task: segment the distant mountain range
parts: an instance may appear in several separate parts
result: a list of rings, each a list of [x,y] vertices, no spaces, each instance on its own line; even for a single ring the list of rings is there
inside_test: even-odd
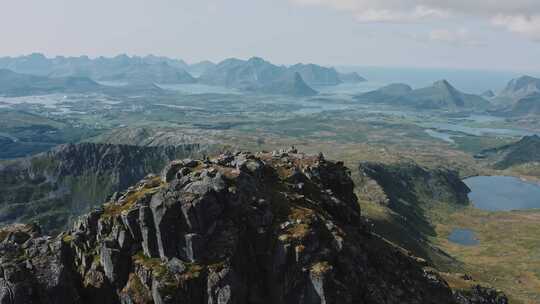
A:
[[[320,66],[313,64],[297,64],[288,68],[288,70],[297,73],[302,77],[305,82],[311,86],[337,85],[342,83],[339,73],[333,68],[328,68]]]
[[[523,76],[516,79],[511,80],[503,90],[496,96],[495,101],[497,104],[508,105],[512,105],[516,103],[520,100],[534,95],[540,94],[540,79],[529,76]]]
[[[89,78],[85,77],[64,77],[52,78],[44,76],[38,76],[21,74],[5,69],[0,69],[0,95],[7,95],[18,96],[25,95],[58,93],[60,92],[65,93],[69,92],[74,93],[90,92],[99,90],[103,87]]]
[[[310,75],[308,79],[321,81],[325,76],[320,75],[316,72],[327,75],[331,75],[333,69],[321,68],[304,68],[300,66],[295,66],[295,68],[288,68],[284,66],[277,66],[261,58],[254,57],[246,61],[238,59],[228,59],[221,62],[201,75],[199,82],[204,84],[230,87],[246,91],[259,92],[269,94],[277,94],[299,96],[311,96],[318,93],[308,85],[298,70]]]
[[[188,73],[185,70],[188,66],[185,62],[164,57],[149,56],[143,57],[130,57],[126,55],[121,55],[111,58],[101,57],[94,59],[85,56],[77,57],[63,57],[47,58],[41,54],[32,54],[32,55],[13,58],[0,58],[0,68],[8,69],[18,73],[56,78],[65,77],[85,77],[97,81],[145,82],[169,84],[194,83],[195,79]]]
[[[178,84],[195,83],[196,79],[183,69],[174,67],[164,62],[160,63],[152,64],[143,63],[130,65],[121,69],[117,73],[113,72],[99,77],[100,80],[105,81],[126,81],[130,83],[143,83]]]
[[[154,84],[153,82],[148,82],[143,80],[130,82],[121,86],[108,86],[100,84],[87,77],[76,76],[56,77],[40,76],[16,73],[10,70],[4,69],[0,69],[0,96],[8,96],[12,97],[49,94],[86,93],[84,94],[95,93],[105,93],[114,95],[119,94],[139,94],[143,93],[147,95],[151,94],[156,95],[166,94],[167,91]]]
[[[331,86],[346,82],[351,83],[358,83],[366,80],[356,73],[342,74],[333,69],[313,64],[298,64],[288,67],[275,65],[261,58],[254,57],[248,60],[228,59],[216,64],[209,61],[205,61],[190,65],[181,60],[155,56],[151,55],[144,57],[121,55],[112,58],[100,57],[93,59],[86,56],[76,57],[62,57],[48,58],[41,54],[36,53],[26,56],[0,58],[0,69],[10,70],[16,73],[43,77],[41,87],[43,91],[55,91],[48,87],[46,82],[55,79],[70,79],[74,76],[78,79],[87,79],[95,82],[102,81],[122,82],[132,84],[185,84],[198,83],[230,87],[257,93],[290,95],[295,96],[310,96],[317,93],[311,86]]]
[[[339,74],[340,80],[344,83],[357,83],[369,81],[367,79],[361,76],[357,73],[356,72],[352,72],[350,73],[341,73]]]
[[[418,89],[413,89],[409,86],[405,84],[392,84],[379,89],[356,96],[355,99],[362,102],[390,104],[405,106],[409,106],[421,109],[440,109],[453,111],[471,109],[484,110],[490,108],[490,102],[480,96],[461,92],[455,88],[447,80],[439,80],[429,87]]]
[[[540,115],[540,79],[529,76],[523,76],[519,78],[511,80],[505,88],[505,89],[492,99],[493,103],[499,107],[500,111],[499,113],[505,116],[519,116]]]

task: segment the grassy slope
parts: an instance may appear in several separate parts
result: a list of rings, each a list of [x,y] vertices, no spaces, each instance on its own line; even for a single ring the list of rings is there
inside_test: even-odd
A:
[[[435,218],[437,237],[432,240],[443,249],[463,263],[463,271],[472,274],[473,278],[484,282],[503,290],[519,302],[530,304],[540,302],[540,255],[538,249],[540,245],[540,211],[496,212],[487,212],[470,207],[458,210],[431,210],[431,217]],[[478,246],[467,247],[451,243],[446,239],[452,229],[458,227],[466,228],[474,230],[480,242]]]

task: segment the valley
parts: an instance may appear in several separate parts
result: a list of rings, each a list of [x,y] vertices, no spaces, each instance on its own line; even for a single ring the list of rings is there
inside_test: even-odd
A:
[[[49,232],[58,232],[71,226],[78,216],[111,199],[150,173],[158,173],[172,159],[212,157],[226,151],[275,151],[291,146],[306,153],[344,162],[351,172],[362,215],[370,221],[377,236],[404,249],[439,270],[453,288],[465,289],[479,283],[504,291],[514,303],[530,304],[540,302],[540,258],[537,253],[540,246],[539,209],[516,210],[517,203],[501,210],[480,210],[469,190],[457,185],[464,179],[477,176],[511,176],[535,183],[540,180],[537,107],[516,104],[525,99],[525,105],[530,103],[537,90],[524,91],[522,83],[530,78],[512,81],[501,96],[481,96],[462,92],[447,81],[441,80],[428,87],[414,88],[407,85],[371,82],[360,76],[312,65],[276,66],[258,57],[193,67],[178,61],[169,61],[158,69],[152,65],[165,59],[151,58],[119,58],[104,61],[83,75],[96,78],[91,87],[77,83],[76,89],[62,87],[54,80],[54,91],[44,88],[54,75],[63,79],[62,85],[72,83],[65,77],[76,77],[63,65],[50,67],[38,76],[39,86],[34,86],[31,78],[25,86],[5,86],[10,90],[0,91],[0,186],[3,194],[0,200],[0,224],[37,221]],[[457,228],[474,234],[465,238],[466,245],[449,241],[449,237]],[[137,61],[123,67],[120,73],[113,73],[115,61]],[[196,68],[199,78],[175,71],[180,68],[188,73]],[[76,159],[89,160],[88,167],[78,166]],[[460,278],[461,273],[471,274],[473,280]],[[516,200],[510,194],[509,205]],[[18,72],[30,72],[19,67]]]

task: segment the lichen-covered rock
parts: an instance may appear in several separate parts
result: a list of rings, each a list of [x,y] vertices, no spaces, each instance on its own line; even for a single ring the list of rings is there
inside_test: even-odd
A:
[[[167,167],[161,176],[149,176],[99,209],[76,221],[73,229],[53,238],[43,237],[30,233],[0,233],[0,295],[0,304],[31,303],[79,303],[83,304],[134,303],[244,304],[253,303],[315,304],[370,303],[450,304],[456,301],[447,284],[437,275],[424,269],[418,261],[372,233],[362,217],[349,172],[342,163],[329,161],[322,156],[310,156],[291,150],[269,153],[227,153],[212,159],[178,161]]]
[[[39,231],[34,225],[16,225],[0,230],[0,236],[9,230],[8,235],[19,235],[15,238],[6,237],[0,245],[0,303],[4,304],[33,303],[76,303],[80,300],[79,281],[75,271],[70,248],[61,238],[38,237]],[[19,242],[23,239],[27,240],[23,243]]]
[[[500,291],[490,288],[484,287],[477,285],[469,290],[456,292],[455,297],[458,304],[508,304],[509,302],[508,298]]]

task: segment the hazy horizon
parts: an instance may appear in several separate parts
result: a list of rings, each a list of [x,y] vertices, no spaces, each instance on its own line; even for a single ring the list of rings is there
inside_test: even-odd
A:
[[[138,57],[143,58],[147,56],[164,57],[170,59],[183,61],[189,65],[197,64],[205,61],[209,61],[216,64],[228,59],[233,59],[248,60],[255,57],[261,58],[277,65],[289,66],[297,64],[315,64],[328,67],[333,67],[340,71],[355,71],[358,69],[402,69],[428,71],[444,70],[448,71],[463,72],[475,71],[478,72],[495,72],[510,73],[536,77],[540,76],[534,73],[540,73],[540,68],[526,69],[498,68],[465,67],[435,66],[428,66],[424,67],[404,64],[405,65],[385,65],[339,64],[337,65],[318,62],[306,61],[288,62],[286,63],[273,61],[268,58],[256,55],[256,54],[244,57],[237,56],[227,57],[215,60],[205,59],[194,61],[185,60],[182,56],[172,56],[162,55],[158,53],[150,53],[140,54],[123,52],[107,55],[96,55],[90,56],[84,53],[67,55],[65,54],[50,54],[38,51],[11,55],[0,55],[0,58],[15,58],[28,56],[36,54],[43,55],[48,59],[52,59],[61,57],[68,58],[76,58],[87,57],[92,60],[99,58],[113,58],[125,55],[129,57]]]
[[[409,0],[400,2],[363,0],[263,0],[255,2],[244,0],[218,1],[184,1],[158,0],[151,3],[141,0],[107,2],[102,0],[87,2],[60,0],[43,1],[27,0],[5,3],[0,25],[0,36],[3,40],[0,56],[16,56],[37,52],[50,56],[112,56],[123,53],[143,56],[149,54],[178,58],[191,62],[210,60],[215,62],[229,57],[246,58],[258,56],[279,64],[293,64],[299,62],[313,62],[321,65],[468,69],[520,71],[540,71],[540,62],[534,60],[540,52],[540,2],[532,0],[521,0],[510,3],[494,3],[488,0],[467,1]]]

